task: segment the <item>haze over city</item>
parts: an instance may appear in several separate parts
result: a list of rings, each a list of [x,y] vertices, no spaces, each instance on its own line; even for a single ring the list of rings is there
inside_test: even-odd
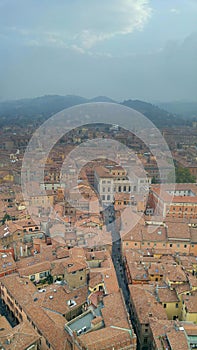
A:
[[[50,0],[46,1],[30,0],[0,0],[0,38],[1,42],[0,71],[1,80],[0,89],[0,100],[14,99],[32,97],[48,94],[58,94],[63,95],[70,94],[79,95],[89,98],[99,95],[105,95],[117,100],[136,98],[148,101],[196,100],[197,82],[197,33],[196,29],[197,7],[197,0],[137,0],[110,0],[106,1],[78,0],[74,1],[62,0],[55,2]]]

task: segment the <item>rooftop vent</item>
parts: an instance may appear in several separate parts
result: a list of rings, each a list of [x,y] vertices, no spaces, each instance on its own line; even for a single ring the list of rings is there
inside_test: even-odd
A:
[[[80,329],[77,331],[77,335],[80,335],[82,333],[82,329]]]
[[[69,307],[72,307],[76,305],[76,302],[73,300],[68,300],[67,304],[68,304]]]

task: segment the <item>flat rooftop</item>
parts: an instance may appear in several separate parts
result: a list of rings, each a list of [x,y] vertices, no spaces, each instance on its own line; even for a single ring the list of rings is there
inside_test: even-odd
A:
[[[101,310],[104,306],[101,302],[100,305],[95,309],[92,307],[89,308],[88,311],[77,317],[66,324],[72,331],[78,331],[83,329],[81,328],[85,328],[85,331],[82,332],[84,333],[88,331],[92,328],[91,326],[92,320],[96,318],[97,317],[101,316]],[[104,327],[104,323],[103,321],[103,325]]]

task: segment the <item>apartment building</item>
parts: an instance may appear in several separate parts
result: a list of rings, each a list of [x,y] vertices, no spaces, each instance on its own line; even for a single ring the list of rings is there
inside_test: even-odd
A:
[[[152,294],[144,288],[136,285],[129,285],[130,299],[130,306],[133,324],[134,324],[134,329],[136,333],[138,341],[138,348],[141,350],[147,350],[151,349],[150,324],[151,319],[160,320],[167,320],[167,316],[161,304],[158,302],[156,300]]]
[[[109,294],[103,298],[103,307],[101,310],[101,317],[97,316],[94,320],[97,321],[97,326],[96,328],[94,324],[95,331],[80,335],[78,338],[78,342],[80,346],[80,349],[89,350],[93,349],[97,350],[112,349],[117,349],[124,350],[122,349],[132,350],[136,349],[136,336],[129,320],[124,303],[122,295],[120,291]],[[116,309],[114,306],[118,306],[118,314]],[[102,324],[106,325],[104,328]],[[99,330],[98,328],[99,323]]]
[[[38,350],[39,348],[40,336],[28,322],[22,322],[18,325],[13,328],[12,328],[10,324],[4,316],[0,316],[1,333],[0,336],[0,348],[6,350],[12,349],[19,350]]]
[[[181,316],[183,321],[192,322],[196,324],[197,322],[197,292],[195,292],[190,295],[184,295],[182,301],[182,314]]]
[[[151,349],[154,350],[164,350],[168,349],[179,350],[189,350],[191,349],[193,344],[191,343],[189,338],[186,332],[186,326],[176,321],[156,320],[151,319],[150,323],[151,341],[152,346]]]
[[[169,217],[165,219],[159,217],[151,221],[151,219],[146,218],[137,223],[128,233],[122,235],[122,251],[124,252],[125,249],[146,250],[151,250],[153,254],[157,255],[170,254],[195,255],[197,250],[197,228],[193,222],[192,226],[188,219],[184,218],[171,218]]]
[[[18,320],[19,324],[22,322],[26,322],[31,325],[36,332],[40,339],[39,340],[38,349],[45,350],[65,350],[72,349],[72,341],[64,330],[65,318],[62,316],[57,317],[55,314],[42,308],[39,303],[39,293],[31,281],[27,278],[22,278],[15,274],[1,278],[0,283],[1,298],[8,308]]]
[[[152,208],[155,215],[159,215],[164,217],[168,216],[169,217],[180,218],[197,219],[197,184],[165,184],[162,189],[162,193],[159,185],[152,185],[150,189],[149,199],[147,206],[148,209]]]
[[[99,194],[101,202],[105,207],[114,201],[114,196],[116,193],[131,194],[129,195],[140,193],[147,190],[150,184],[150,178],[147,177],[146,174],[139,169],[139,167],[135,166],[132,169],[132,175],[129,179],[128,172],[121,166],[118,165],[114,166],[104,166],[96,167],[94,173],[94,187],[97,193]]]

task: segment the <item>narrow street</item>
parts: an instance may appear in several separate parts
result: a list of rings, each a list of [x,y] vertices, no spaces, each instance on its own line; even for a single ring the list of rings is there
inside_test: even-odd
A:
[[[126,278],[124,266],[122,261],[121,248],[121,244],[120,233],[117,231],[114,219],[115,219],[115,214],[113,206],[108,207],[110,208],[105,210],[105,222],[108,230],[111,231],[112,239],[112,257],[113,263],[115,268],[119,286],[122,290],[124,298],[128,313],[130,314],[129,305],[129,292]]]

